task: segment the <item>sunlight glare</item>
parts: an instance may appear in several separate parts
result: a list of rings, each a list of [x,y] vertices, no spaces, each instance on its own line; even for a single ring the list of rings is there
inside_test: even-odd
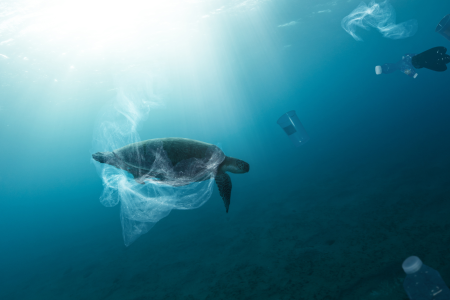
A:
[[[66,39],[95,48],[99,48],[116,43],[128,43],[132,40],[144,36],[152,38],[159,33],[175,33],[174,28],[178,34],[184,27],[179,25],[191,22],[196,18],[192,10],[195,6],[190,5],[183,1],[173,0],[152,0],[148,1],[142,0],[123,1],[93,0],[79,0],[77,1],[61,1],[46,6],[29,16],[33,20],[21,33],[26,34],[44,34],[43,39],[49,41]]]

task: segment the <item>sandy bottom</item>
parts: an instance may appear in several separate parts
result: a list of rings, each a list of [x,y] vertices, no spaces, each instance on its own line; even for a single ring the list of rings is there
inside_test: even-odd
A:
[[[449,161],[436,159],[433,163],[411,165],[407,163],[377,161],[350,169],[337,167],[333,170],[316,170],[315,175],[287,176],[282,183],[272,179],[234,188],[230,213],[226,215],[216,188],[211,200],[200,209],[189,211],[174,211],[128,248],[123,246],[117,209],[113,213],[117,216],[103,227],[72,237],[54,246],[55,250],[26,268],[18,266],[0,292],[0,299],[186,299],[290,299],[321,300],[329,299],[358,300],[371,299],[396,300],[407,299],[402,286],[404,275],[401,265],[404,259],[411,255],[417,255],[428,265],[438,270],[446,282],[450,284],[450,216],[450,184]]]

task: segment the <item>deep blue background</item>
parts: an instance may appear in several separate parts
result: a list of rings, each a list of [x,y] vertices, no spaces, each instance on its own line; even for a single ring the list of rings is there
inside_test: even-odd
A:
[[[396,186],[403,179],[415,186],[422,184],[433,187],[419,195],[424,200],[436,197],[447,200],[449,154],[450,72],[438,73],[421,68],[418,78],[412,79],[400,73],[376,76],[374,66],[397,61],[405,53],[418,53],[435,46],[449,46],[450,42],[433,31],[439,20],[450,11],[450,1],[391,1],[397,12],[398,23],[413,18],[418,19],[419,29],[415,36],[402,40],[386,40],[375,30],[358,32],[365,42],[356,42],[340,27],[340,20],[357,6],[358,2],[317,3],[313,1],[284,1],[262,2],[258,9],[242,13],[224,13],[210,19],[204,34],[207,44],[193,47],[196,57],[176,54],[180,49],[173,49],[160,69],[150,71],[164,78],[164,86],[156,89],[165,104],[153,110],[139,128],[141,139],[176,136],[196,139],[222,145],[225,154],[250,162],[251,173],[232,176],[234,187],[229,215],[225,214],[217,189],[205,206],[195,211],[174,211],[128,248],[123,245],[118,208],[104,208],[98,201],[103,186],[90,159],[93,130],[99,111],[115,98],[114,74],[128,64],[126,59],[116,68],[117,60],[89,58],[76,74],[56,84],[51,78],[62,77],[58,62],[39,60],[40,50],[19,42],[7,47],[0,44],[0,53],[8,53],[10,60],[0,60],[2,85],[0,89],[0,282],[2,299],[79,299],[80,295],[94,299],[180,299],[251,298],[252,284],[240,291],[231,283],[206,291],[214,283],[177,281],[176,276],[201,278],[204,266],[206,259],[217,271],[216,278],[231,278],[249,283],[252,274],[240,273],[239,268],[220,273],[234,259],[231,241],[245,237],[247,229],[262,223],[268,231],[278,224],[290,224],[301,217],[293,215],[285,216],[283,202],[288,199],[309,207],[311,220],[321,220],[323,208],[312,206],[317,202],[324,206],[337,195],[348,202],[349,208],[361,198],[339,194],[348,190],[346,181],[360,182],[358,193],[364,193],[369,186],[383,191],[392,174],[400,174]],[[310,142],[299,149],[294,149],[275,121],[288,110],[295,110],[311,138]],[[284,300],[306,291],[319,282],[310,282],[287,290]],[[34,55],[34,72],[28,77],[23,73],[27,69],[17,57]],[[392,245],[385,245],[383,254],[372,262],[382,267]],[[269,236],[276,241],[290,249],[282,231]],[[444,221],[448,216],[444,201],[436,208]],[[402,194],[404,203],[419,194],[411,189]],[[364,286],[364,275],[353,274],[347,277],[359,280],[358,285]],[[290,234],[301,237],[305,228],[291,229]],[[445,235],[448,228],[443,225],[432,230]],[[255,248],[249,246],[247,257],[257,256]],[[334,239],[340,237],[348,242],[351,238],[338,231]],[[189,288],[170,289],[171,281]],[[105,274],[123,274],[117,282]],[[146,62],[129,60],[129,64],[140,64],[146,70]],[[138,263],[146,254],[156,260]],[[135,277],[157,276],[140,283]],[[343,280],[336,290],[350,289]],[[157,282],[163,282],[147,290],[139,288]],[[295,26],[277,27],[296,19]],[[333,215],[334,220],[345,221],[345,216]],[[405,256],[414,254],[414,249],[405,249]],[[51,80],[35,79],[46,73]],[[266,275],[270,283],[279,275]],[[98,276],[94,285],[87,284],[94,276]],[[302,194],[299,188],[308,188],[309,193]],[[448,268],[448,264],[432,266],[443,269]],[[180,262],[169,268],[164,266],[175,261]],[[267,298],[280,299],[276,292]],[[318,299],[335,299],[316,294]],[[229,226],[231,230],[214,230]],[[316,13],[329,8],[329,13]],[[195,260],[204,263],[195,267]],[[260,261],[271,261],[271,256]]]

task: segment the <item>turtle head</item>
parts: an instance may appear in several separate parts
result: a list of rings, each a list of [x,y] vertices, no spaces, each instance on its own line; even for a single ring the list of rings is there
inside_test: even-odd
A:
[[[250,168],[249,164],[241,160],[227,156],[223,162],[222,163],[220,169],[224,172],[229,172],[237,174],[248,173]]]
[[[110,164],[112,165],[115,158],[114,154],[111,152],[99,152],[92,154],[93,159],[101,163],[105,163]]]

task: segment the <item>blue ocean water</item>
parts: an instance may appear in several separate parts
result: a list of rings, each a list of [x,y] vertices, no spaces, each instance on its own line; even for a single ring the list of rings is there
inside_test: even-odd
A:
[[[416,80],[399,73],[376,76],[374,66],[397,61],[406,53],[419,53],[435,46],[450,47],[450,42],[434,31],[437,24],[450,10],[450,1],[392,0],[398,23],[416,18],[419,31],[412,37],[396,40],[385,38],[376,30],[356,29],[363,42],[356,41],[341,26],[341,20],[359,5],[359,1],[230,0],[110,1],[6,1],[0,1],[0,299],[406,299],[401,282],[405,275],[400,264],[410,255],[418,255],[424,263],[439,271],[450,286],[449,150],[450,73],[419,69]],[[166,137],[183,137],[219,145],[225,154],[250,163],[250,173],[230,175],[234,185],[228,215],[215,185],[210,199],[197,210],[173,210],[127,248],[123,242],[119,205],[108,209],[99,202],[104,187],[91,158],[96,130],[105,108],[115,104],[124,85],[139,100],[153,103],[135,126],[141,140]],[[311,140],[300,148],[294,148],[276,121],[282,114],[295,109]]]

